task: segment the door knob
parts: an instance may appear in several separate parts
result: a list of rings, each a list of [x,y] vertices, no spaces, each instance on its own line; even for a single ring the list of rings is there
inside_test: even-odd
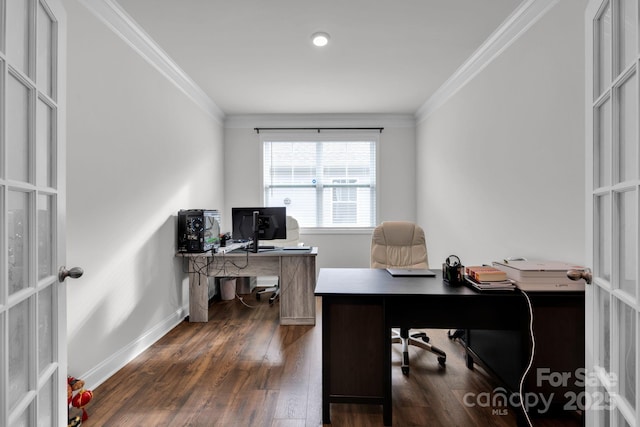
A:
[[[70,269],[66,269],[66,267],[62,266],[59,271],[58,276],[59,282],[63,282],[67,277],[75,278],[74,279],[78,278],[82,276],[84,272],[82,268],[78,267],[74,267]]]
[[[590,269],[588,268],[583,269],[585,270],[571,270],[567,271],[567,277],[575,281],[582,279],[584,279],[587,284],[591,284],[592,282],[592,273]]]

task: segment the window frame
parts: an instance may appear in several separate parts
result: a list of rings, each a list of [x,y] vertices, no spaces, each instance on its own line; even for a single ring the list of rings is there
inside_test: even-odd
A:
[[[314,133],[297,131],[285,132],[262,132],[259,134],[260,154],[259,168],[261,187],[260,194],[261,200],[261,204],[265,205],[266,184],[264,178],[264,152],[265,142],[328,142],[337,141],[341,142],[350,141],[356,142],[369,141],[373,142],[375,149],[375,157],[374,162],[376,170],[374,191],[375,197],[375,205],[373,209],[374,219],[374,223],[378,221],[380,208],[380,187],[379,182],[380,160],[380,130],[373,131],[325,130],[319,131],[313,130]],[[364,226],[358,227],[354,226],[340,227],[335,226],[315,227],[301,226],[301,232],[308,234],[370,234],[376,224],[369,226]]]

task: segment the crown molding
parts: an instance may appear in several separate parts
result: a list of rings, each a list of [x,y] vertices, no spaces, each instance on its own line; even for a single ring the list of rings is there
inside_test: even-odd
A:
[[[227,115],[224,123],[224,127],[230,129],[234,129],[262,127],[286,127],[290,126],[309,127],[366,127],[381,126],[393,128],[401,128],[403,127],[414,128],[416,124],[415,116],[408,114],[255,114],[253,115]]]
[[[269,125],[287,125],[313,122],[313,126],[321,125],[338,125],[348,123],[352,125],[369,125],[375,120],[377,125],[382,125],[381,120],[388,122],[387,126],[403,127],[414,125],[424,120],[445,103],[513,43],[560,0],[525,0],[476,51],[416,112],[410,120],[402,115],[255,115],[225,117],[224,113],[215,103],[121,7],[115,0],[78,0],[148,62],[213,118],[229,128],[251,127]]]
[[[77,0],[86,7],[143,58],[154,67],[209,115],[220,123],[224,121],[225,114],[215,103],[171,58],[122,8],[115,0]]]
[[[456,93],[470,81],[522,35],[560,0],[526,0],[505,20],[458,70],[418,109],[415,115],[417,124],[422,122],[443,105]]]

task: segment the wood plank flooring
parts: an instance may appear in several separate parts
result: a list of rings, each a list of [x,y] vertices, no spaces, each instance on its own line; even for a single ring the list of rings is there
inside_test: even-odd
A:
[[[82,426],[246,426],[297,427],[322,425],[321,410],[321,311],[318,297],[318,317],[316,326],[279,326],[278,321],[278,302],[271,306],[265,301],[255,301],[254,296],[245,296],[247,307],[238,300],[211,302],[208,324],[183,322],[134,360],[94,390],[94,398],[86,408],[90,417]],[[480,367],[470,370],[466,368],[461,344],[448,339],[444,330],[428,330],[432,342],[447,352],[447,369],[439,368],[435,355],[411,347],[411,373],[407,378],[400,371],[400,350],[394,345],[393,358],[393,426],[418,426],[505,427],[517,425],[515,409],[465,405],[465,394],[473,396],[493,390],[499,386]],[[332,426],[382,426],[382,408],[376,405],[353,405],[331,404]],[[582,425],[576,415],[560,418],[538,418],[532,420],[535,427],[576,427]],[[353,338],[353,347],[344,351],[358,352],[358,337]]]

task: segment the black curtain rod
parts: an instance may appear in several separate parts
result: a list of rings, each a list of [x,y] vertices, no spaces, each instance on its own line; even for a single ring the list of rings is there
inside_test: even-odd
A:
[[[261,130],[262,131],[270,131],[293,130],[316,130],[319,134],[321,130],[378,130],[381,134],[384,127],[310,127],[288,128],[279,128],[281,127],[273,128],[261,128],[257,127],[253,129],[259,134]]]

